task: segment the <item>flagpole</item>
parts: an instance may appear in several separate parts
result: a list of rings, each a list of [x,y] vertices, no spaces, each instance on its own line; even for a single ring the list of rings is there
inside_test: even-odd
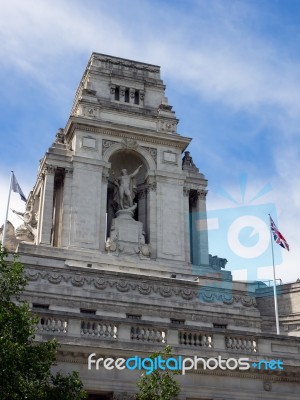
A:
[[[11,173],[9,189],[8,199],[6,213],[4,224],[2,238],[2,247],[4,247],[5,243],[6,235],[7,223],[9,208],[11,192],[12,184],[13,175],[13,171],[11,171]]]
[[[275,269],[274,256],[273,241],[271,225],[270,223],[270,235],[272,254],[273,273],[273,285],[274,299],[275,313],[276,323],[276,327],[277,335],[281,334],[280,333],[279,322],[278,309],[277,298],[276,279]],[[270,213],[269,216],[271,218]],[[270,220],[271,223],[271,219]]]

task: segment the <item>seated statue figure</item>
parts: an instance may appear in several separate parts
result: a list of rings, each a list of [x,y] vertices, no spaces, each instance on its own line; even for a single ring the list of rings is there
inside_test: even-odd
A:
[[[29,200],[26,205],[25,212],[20,212],[13,210],[12,211],[16,214],[23,220],[23,224],[19,226],[16,230],[16,238],[22,241],[26,241],[33,242],[36,235],[36,225],[37,225],[35,217],[33,210],[33,201]]]

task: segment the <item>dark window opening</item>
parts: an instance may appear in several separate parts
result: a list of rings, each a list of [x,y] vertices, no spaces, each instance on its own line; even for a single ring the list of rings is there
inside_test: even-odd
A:
[[[213,326],[214,328],[221,329],[226,329],[227,328],[227,324],[220,324],[214,323]]]
[[[101,394],[88,394],[88,396],[87,400],[112,400],[113,398],[113,394],[111,393],[106,393]]]
[[[115,89],[115,100],[118,101],[120,100],[120,90],[119,86],[116,86]]]
[[[141,317],[143,316],[139,315],[131,314],[126,314],[126,318],[136,320],[141,320]]]
[[[185,320],[181,319],[170,319],[171,323],[172,324],[183,325],[185,322]]]
[[[125,90],[125,102],[129,103],[129,90],[127,87]]]
[[[139,104],[139,91],[137,90],[135,90],[134,99],[134,104]]]
[[[80,308],[80,312],[85,314],[94,315],[96,314],[96,310],[88,309]]]
[[[43,310],[48,310],[49,308],[49,304],[45,304],[33,303],[32,306],[32,308],[38,310],[36,309]]]

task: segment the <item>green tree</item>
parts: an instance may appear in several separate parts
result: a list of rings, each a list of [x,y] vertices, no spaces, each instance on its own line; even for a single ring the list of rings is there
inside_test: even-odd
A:
[[[150,374],[143,373],[137,385],[139,389],[139,392],[137,396],[137,400],[171,400],[175,399],[178,395],[180,391],[180,387],[178,382],[174,379],[174,375],[179,374],[179,371],[168,370],[164,370],[156,369]],[[162,352],[157,353],[153,353],[149,358],[153,360],[159,356],[165,359],[172,357],[172,347],[167,345]]]
[[[0,245],[0,399],[5,400],[56,400],[60,399],[69,400],[81,400],[87,398],[77,371],[65,376],[59,373],[55,375],[51,375],[51,368],[55,360],[58,343],[54,340],[42,343],[34,342],[35,329],[38,318],[31,314],[28,304],[20,298],[27,282],[24,273],[24,268],[15,255],[10,263],[7,258],[8,254]]]

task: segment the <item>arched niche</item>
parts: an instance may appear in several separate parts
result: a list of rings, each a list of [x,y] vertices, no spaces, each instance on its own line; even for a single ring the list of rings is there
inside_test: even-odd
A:
[[[147,236],[147,226],[148,222],[147,209],[146,182],[145,181],[147,173],[149,169],[149,163],[141,153],[132,149],[126,149],[118,147],[112,152],[107,160],[111,166],[109,172],[109,178],[107,190],[107,237],[110,237],[110,233],[112,220],[116,216],[117,206],[115,199],[117,188],[113,181],[117,180],[120,177],[122,169],[126,169],[129,174],[133,173],[141,164],[142,166],[134,180],[134,184],[135,190],[133,199],[133,203],[137,203],[137,207],[135,211],[134,219],[143,223],[143,229],[145,233],[145,239],[148,244],[149,239]]]
[[[133,153],[131,154],[135,154],[143,160],[143,163],[148,171],[151,170],[156,170],[156,164],[153,158],[149,152],[144,148],[141,146],[137,146],[136,151],[135,149],[125,148],[124,147],[122,143],[115,143],[108,148],[103,155],[103,161],[109,162],[111,158],[115,153],[120,152],[128,154]]]

